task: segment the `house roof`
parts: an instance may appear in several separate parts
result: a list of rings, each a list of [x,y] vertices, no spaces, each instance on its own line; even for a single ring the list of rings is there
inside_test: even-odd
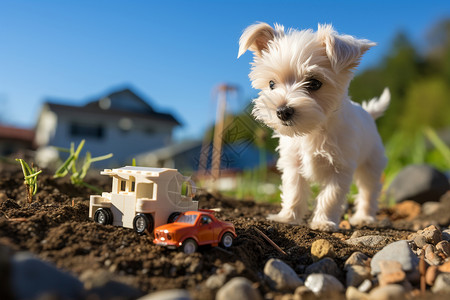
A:
[[[174,123],[176,125],[182,125],[172,114],[157,112],[144,100],[129,89],[125,89],[108,94],[104,97],[89,102],[83,106],[76,106],[59,104],[54,102],[47,101],[46,103],[51,111],[58,112],[67,112],[71,114],[84,113],[89,113],[105,115],[110,115],[123,117],[152,119]]]
[[[20,128],[9,126],[4,126],[0,125],[0,139],[7,140],[18,140],[28,142],[32,142],[34,138],[34,134],[35,134],[34,130]]]
[[[125,166],[125,167],[114,169],[106,169],[100,173],[103,175],[116,175],[120,174],[141,175],[153,177],[158,177],[161,173],[178,171],[176,169],[162,168],[143,167],[131,166]]]

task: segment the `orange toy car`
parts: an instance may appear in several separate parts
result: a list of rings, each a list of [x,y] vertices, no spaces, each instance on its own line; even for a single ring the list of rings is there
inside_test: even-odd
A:
[[[236,236],[234,225],[231,223],[218,220],[211,211],[201,210],[203,211],[188,211],[180,214],[174,222],[157,227],[154,231],[155,237],[153,243],[158,245],[165,246],[169,248],[180,248],[183,252],[188,254],[196,251],[199,245],[206,245],[210,244],[214,247],[220,245],[225,248],[231,247]]]

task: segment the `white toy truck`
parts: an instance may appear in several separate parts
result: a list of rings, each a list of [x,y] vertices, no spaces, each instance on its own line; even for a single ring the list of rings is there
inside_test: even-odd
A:
[[[90,195],[90,202],[89,217],[94,219],[96,223],[107,225],[107,224],[132,228],[138,233],[142,234],[147,230],[150,234],[155,227],[165,224],[173,222],[181,212],[198,210],[198,201],[193,201],[192,197],[195,192],[193,182],[183,176],[175,169],[127,166],[116,169],[106,169],[100,173],[103,175],[110,175],[113,179],[111,193],[103,192],[102,195]]]

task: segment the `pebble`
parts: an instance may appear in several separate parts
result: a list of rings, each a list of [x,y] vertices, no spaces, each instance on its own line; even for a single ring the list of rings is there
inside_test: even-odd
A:
[[[241,300],[262,300],[262,297],[259,291],[253,286],[251,281],[246,278],[242,277],[235,277],[226,283],[223,287],[219,289],[216,295],[216,300],[240,299]]]
[[[363,236],[355,238],[351,238],[345,241],[348,244],[356,246],[377,247],[382,247],[386,245],[387,243],[387,239],[385,236],[373,235],[369,235],[367,236]]]
[[[339,224],[339,229],[344,230],[349,230],[351,229],[351,225],[349,221],[347,220],[342,220]]]
[[[385,300],[401,300],[406,298],[405,295],[405,290],[403,286],[398,284],[390,284],[388,285],[382,286],[374,288],[369,294],[370,295],[370,299]]]
[[[363,281],[358,288],[358,290],[364,293],[367,293],[372,288],[373,284],[371,280],[367,279]]]
[[[320,239],[313,242],[311,248],[311,256],[313,261],[316,262],[325,257],[329,257],[334,258],[335,254],[333,246],[328,240],[322,239]]]
[[[379,262],[379,264],[381,271],[378,277],[379,282],[380,286],[385,286],[390,284],[402,282],[404,279],[405,281],[406,275],[405,273],[402,269],[402,265],[397,261],[393,261],[383,260]]]
[[[431,289],[433,293],[450,293],[450,273],[442,273],[437,276],[437,277],[432,288]]]
[[[347,268],[346,279],[346,285],[347,287],[351,286],[356,287],[360,285],[364,280],[369,279],[371,278],[370,269],[369,267],[365,266],[356,265],[352,265]]]
[[[205,284],[208,289],[217,289],[221,287],[225,284],[226,280],[226,274],[222,274],[214,274],[212,275],[207,279]]]
[[[312,264],[307,267],[305,271],[305,274],[311,274],[315,273],[328,274],[336,277],[340,277],[341,273],[341,271],[334,260],[328,257],[325,257],[319,261]]]
[[[436,253],[436,249],[434,245],[429,244],[424,248],[425,252],[425,258],[427,262],[431,265],[438,265],[441,263],[441,259]]]
[[[448,241],[444,240],[440,242],[436,245],[436,250],[440,251],[442,253],[447,257],[450,257],[450,243]]]
[[[352,286],[349,286],[346,291],[345,296],[347,300],[367,300],[369,299],[369,295],[360,291],[356,288]]]
[[[156,292],[149,294],[137,299],[138,300],[191,300],[190,294],[189,294],[187,290],[179,289],[172,289],[170,290],[165,290]]]
[[[450,228],[448,228],[444,230],[442,232],[442,239],[450,242]]]
[[[84,289],[82,282],[68,273],[61,271],[51,264],[38,259],[26,252],[19,252],[12,257],[11,262],[11,285],[13,293],[17,299],[36,299],[43,294],[51,291],[60,298],[69,299],[80,299]]]
[[[315,300],[316,298],[316,297],[312,291],[308,288],[305,286],[299,286],[295,291],[294,295],[294,299],[297,300]],[[298,299],[299,298],[301,299]]]
[[[417,247],[421,249],[426,245],[427,245],[427,238],[426,240],[425,236],[418,234],[417,233],[413,240]]]
[[[435,245],[441,241],[442,239],[442,235],[440,230],[434,225],[431,225],[426,228],[417,232],[419,235],[423,235],[426,239],[427,243],[429,243]]]
[[[372,274],[376,274],[380,273],[381,269],[380,270],[379,262],[383,260],[389,260],[398,261],[402,266],[402,270],[406,272],[416,270],[418,266],[419,262],[419,258],[414,254],[409,245],[407,241],[402,240],[400,241],[394,242],[384,247],[384,248],[374,255],[371,261]]]
[[[393,209],[394,209],[394,216],[392,216],[396,219],[401,219],[412,220],[418,216],[421,212],[421,205],[418,203],[414,201],[409,200],[405,200],[395,205]]]
[[[363,266],[369,266],[370,262],[370,258],[368,256],[361,252],[357,251],[358,252],[353,252],[350,256],[346,261],[344,265],[344,269],[346,269],[350,266],[356,265]]]
[[[432,215],[438,212],[442,207],[440,202],[424,202],[422,206],[422,211],[424,215]]]
[[[447,261],[443,264],[438,267],[439,271],[441,272],[450,273],[450,260],[448,261]]]
[[[305,286],[315,293],[316,295],[324,293],[339,293],[344,291],[344,287],[341,282],[331,275],[327,274],[310,274],[307,278],[305,282]]]
[[[436,278],[439,273],[438,268],[437,266],[429,266],[426,271],[425,276],[425,280],[428,286],[433,286],[434,283]]]
[[[280,291],[291,291],[295,290],[298,286],[303,284],[302,280],[298,276],[292,268],[281,260],[271,258],[265,265],[264,269],[264,273],[269,284],[273,288]]]

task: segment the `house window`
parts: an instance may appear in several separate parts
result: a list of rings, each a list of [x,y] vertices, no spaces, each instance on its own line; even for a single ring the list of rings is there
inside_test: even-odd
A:
[[[126,190],[126,186],[127,182],[124,180],[120,180],[120,190],[121,192],[125,192]]]
[[[104,135],[104,129],[102,125],[96,124],[90,124],[72,123],[70,126],[70,132],[71,136],[75,137],[88,138],[95,138],[99,139],[103,137]]]

